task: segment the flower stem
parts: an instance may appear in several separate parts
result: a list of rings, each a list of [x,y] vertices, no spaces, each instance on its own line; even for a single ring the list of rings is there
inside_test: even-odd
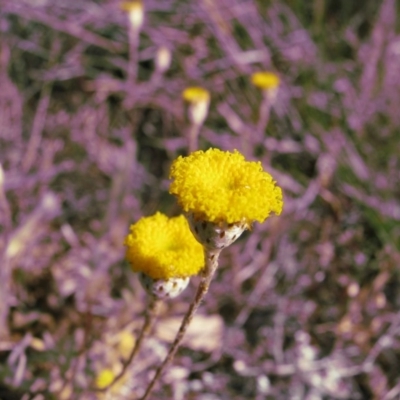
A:
[[[139,39],[140,30],[135,27],[130,27],[129,34],[129,53],[128,76],[128,83],[130,90],[135,85],[137,80],[138,66],[139,59],[138,55]]]
[[[11,283],[12,274],[10,261],[7,252],[10,240],[12,227],[11,212],[10,206],[5,193],[4,186],[5,174],[2,166],[0,163],[0,214],[2,217],[0,221],[3,227],[3,249],[0,253],[0,262],[1,266],[0,271],[0,339],[7,339],[9,333],[7,319],[8,321]]]
[[[256,138],[257,141],[262,142],[263,138],[264,138],[265,130],[268,124],[272,103],[270,96],[269,96],[267,91],[266,90],[263,94],[263,98],[259,111],[259,118],[257,123],[256,132],[257,137]]]
[[[218,258],[221,250],[205,250],[205,266],[202,275],[201,280],[194,299],[189,308],[181,324],[180,328],[170,349],[164,361],[158,368],[152,380],[148,386],[144,395],[140,400],[147,400],[149,397],[155,384],[168,365],[172,360],[182,341],[185,333],[202,300],[206,294],[213,276],[218,266]]]
[[[188,133],[188,145],[189,153],[193,152],[197,150],[198,150],[198,139],[200,131],[201,125],[201,124],[194,123],[192,122],[189,128]]]
[[[131,364],[135,357],[138,353],[140,349],[144,339],[146,337],[150,330],[156,317],[157,317],[161,302],[161,300],[151,297],[148,308],[146,310],[145,316],[145,320],[138,338],[135,344],[130,353],[128,358],[124,364],[122,370],[116,375],[111,383],[105,387],[96,391],[106,391],[122,378]]]

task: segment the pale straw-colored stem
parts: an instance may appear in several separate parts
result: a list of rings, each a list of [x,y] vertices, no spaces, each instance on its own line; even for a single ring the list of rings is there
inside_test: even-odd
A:
[[[139,41],[140,29],[136,27],[130,26],[129,33],[129,54],[128,77],[128,82],[129,88],[135,85],[137,80],[138,68],[139,58],[138,53]]]
[[[159,379],[166,368],[172,360],[182,341],[186,331],[202,300],[208,291],[211,280],[218,266],[218,258],[221,250],[205,250],[205,265],[200,282],[195,297],[188,310],[181,324],[180,328],[170,349],[165,359],[156,371],[156,372],[152,380],[148,386],[144,395],[140,400],[147,400],[149,397],[156,383]]]
[[[27,148],[25,154],[23,158],[21,167],[23,172],[26,173],[30,170],[35,161],[39,156],[38,150],[40,149],[42,139],[42,135],[45,125],[48,109],[50,103],[51,91],[51,84],[46,84],[42,90],[40,99],[38,104],[33,122],[30,136]]]
[[[11,211],[9,203],[7,199],[4,187],[5,178],[5,174],[1,164],[0,165],[0,222],[3,226],[3,248],[0,252],[0,261],[1,265],[0,270],[0,339],[6,339],[8,336],[8,326],[7,322],[9,310],[9,303],[10,295],[9,295],[11,284],[11,268],[7,254],[7,249],[12,228]]]
[[[142,345],[143,341],[150,331],[155,319],[158,314],[161,302],[161,300],[151,297],[149,305],[146,310],[145,316],[145,320],[138,338],[135,344],[130,353],[128,358],[123,365],[122,370],[116,375],[111,383],[105,387],[97,390],[98,391],[105,392],[124,376],[128,368],[132,363],[134,359],[138,353]]]
[[[264,91],[263,94],[263,99],[260,105],[259,114],[259,118],[257,124],[256,133],[257,137],[256,138],[257,142],[262,142],[265,130],[268,124],[269,120],[271,107],[272,105],[272,101],[271,97],[268,92],[269,91]]]
[[[202,125],[192,122],[188,130],[188,145],[189,153],[193,152],[197,150],[198,150],[198,139],[200,131]]]

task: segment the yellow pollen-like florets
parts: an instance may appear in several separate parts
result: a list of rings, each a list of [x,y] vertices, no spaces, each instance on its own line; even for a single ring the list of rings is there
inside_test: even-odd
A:
[[[204,260],[203,249],[193,236],[188,225],[188,223],[184,216],[169,218],[159,212],[152,216],[141,219],[130,227],[130,232],[125,239],[126,253],[126,257],[135,272],[141,272],[153,279],[160,279],[167,280],[171,278],[185,278],[196,274],[201,270],[204,265]]]
[[[123,11],[130,12],[139,12],[143,11],[143,4],[141,0],[132,0],[128,1],[122,2],[120,6]]]
[[[110,385],[113,381],[115,377],[115,375],[111,369],[103,369],[98,375],[96,379],[96,387],[99,389],[103,389]]]
[[[254,221],[263,222],[273,211],[277,216],[281,213],[283,205],[282,191],[275,183],[271,175],[264,171],[260,162],[252,162],[246,161],[243,155],[236,150],[232,152],[226,152],[212,148],[205,152],[197,151],[186,157],[181,156],[175,160],[171,167],[170,176],[173,180],[170,187],[170,193],[176,195],[181,206],[185,212],[192,212],[196,217],[212,222],[225,222],[229,223],[244,222],[250,224]]]
[[[197,87],[193,86],[195,87],[189,87],[185,89],[182,93],[182,98],[186,101],[190,103],[197,103],[206,102],[208,103],[210,99],[210,93],[205,89],[201,87]]]
[[[253,85],[263,90],[275,89],[279,86],[280,82],[279,76],[274,73],[270,72],[265,71],[267,72],[257,72],[253,74],[252,73],[251,80],[253,84]]]

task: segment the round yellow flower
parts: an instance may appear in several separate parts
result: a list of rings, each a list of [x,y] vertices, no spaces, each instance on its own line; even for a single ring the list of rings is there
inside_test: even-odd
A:
[[[143,4],[141,0],[132,0],[128,1],[122,2],[120,6],[123,11],[130,12],[142,12],[143,10]]]
[[[277,216],[281,213],[283,205],[282,192],[280,188],[276,186],[272,176],[263,170],[260,162],[250,162],[245,160],[244,156],[236,150],[232,152],[226,152],[212,148],[205,152],[197,151],[186,157],[181,156],[173,162],[170,173],[170,177],[173,181],[170,187],[170,193],[176,195],[181,206],[185,212],[192,212],[196,218],[212,222],[224,222],[231,223],[244,222],[249,224],[255,221],[263,222],[273,211]]]
[[[183,215],[174,218],[170,218],[158,212],[153,216],[142,218],[135,224],[131,225],[130,232],[125,239],[124,243],[127,248],[126,253],[126,257],[135,272],[141,272],[153,279],[160,279],[167,280],[171,278],[185,278],[196,274],[204,267],[204,256],[202,247],[193,236],[188,225],[187,221]]]
[[[182,96],[184,100],[190,103],[199,103],[204,102],[208,103],[210,99],[210,93],[205,89],[201,87],[197,87],[193,86],[195,87],[189,87],[185,89],[182,93]]]
[[[129,357],[127,356],[129,355],[136,344],[136,339],[134,335],[129,331],[128,330],[124,330],[119,333],[117,346],[119,355],[125,359]]]
[[[267,72],[257,72],[253,74],[252,73],[251,80],[253,84],[253,85],[263,90],[275,89],[279,86],[280,82],[280,80],[278,76],[274,73],[265,71]]]
[[[109,386],[113,381],[115,377],[115,375],[111,369],[104,369],[102,370],[101,370],[96,379],[96,387],[99,389],[103,389]]]

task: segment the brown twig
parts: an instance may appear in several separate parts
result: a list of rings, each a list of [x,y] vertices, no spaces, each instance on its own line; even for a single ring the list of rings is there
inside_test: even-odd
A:
[[[161,302],[159,299],[152,297],[149,304],[148,308],[146,309],[145,320],[143,326],[136,343],[132,350],[118,375],[116,375],[111,383],[105,387],[100,389],[95,389],[98,391],[105,392],[121,379],[125,374],[128,368],[131,364],[135,357],[138,353],[145,338],[150,331],[154,321],[158,313]]]
[[[272,104],[271,97],[268,92],[269,91],[264,91],[263,93],[263,97],[262,102],[260,106],[259,113],[259,118],[257,123],[256,132],[256,140],[260,142],[263,140],[263,135],[264,137],[265,130],[268,124]]]
[[[149,397],[156,383],[168,365],[173,359],[181,343],[189,325],[202,300],[208,291],[211,280],[218,266],[218,259],[220,252],[220,250],[209,251],[211,250],[205,250],[205,265],[200,283],[194,299],[189,308],[181,324],[180,328],[170,349],[164,361],[158,368],[152,380],[148,386],[144,395],[140,400],[147,400]]]

